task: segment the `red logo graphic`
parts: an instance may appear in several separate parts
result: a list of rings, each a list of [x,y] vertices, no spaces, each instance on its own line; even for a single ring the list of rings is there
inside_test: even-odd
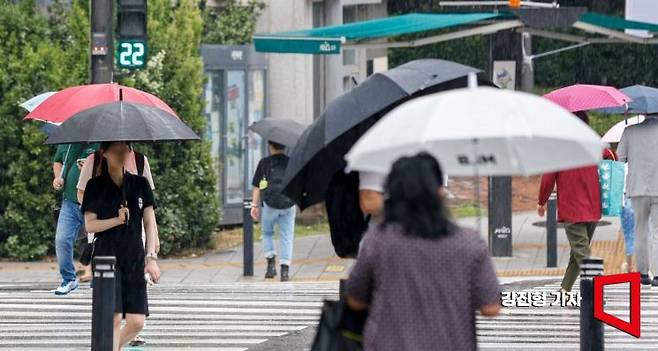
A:
[[[601,276],[597,276],[593,278],[594,288],[594,318],[595,318],[609,325],[638,338],[640,337],[640,328],[641,324],[640,311],[640,272]],[[604,305],[603,301],[604,293],[604,286],[609,285],[623,283],[630,283],[630,321],[627,322],[613,315],[604,312]]]

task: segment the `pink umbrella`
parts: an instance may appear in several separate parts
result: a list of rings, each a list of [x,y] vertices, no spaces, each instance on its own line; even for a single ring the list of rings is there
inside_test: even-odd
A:
[[[623,106],[632,100],[616,88],[608,86],[577,84],[570,86],[561,88],[544,95],[544,97],[563,107],[571,112],[584,111],[603,108]]]

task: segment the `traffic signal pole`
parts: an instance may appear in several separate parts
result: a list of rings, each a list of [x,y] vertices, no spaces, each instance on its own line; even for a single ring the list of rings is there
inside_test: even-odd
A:
[[[90,80],[91,84],[112,82],[113,66],[113,0],[91,0],[91,65]]]
[[[111,351],[113,347],[113,338],[114,334],[113,325],[113,317],[115,309],[115,280],[114,267],[117,260],[113,257],[95,257],[93,261],[94,275],[93,282],[92,311],[92,330],[91,351]],[[91,55],[90,80],[91,84],[106,83],[111,83],[113,78],[113,0],[91,0]]]

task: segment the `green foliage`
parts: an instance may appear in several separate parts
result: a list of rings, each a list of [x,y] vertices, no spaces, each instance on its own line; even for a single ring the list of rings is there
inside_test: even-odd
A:
[[[266,6],[261,0],[248,0],[245,4],[239,0],[226,0],[220,9],[211,9],[203,6],[204,27],[203,30],[203,42],[210,44],[237,45],[249,44],[257,23],[258,18]]]
[[[22,120],[26,113],[17,104],[37,94],[87,82],[89,61],[89,1],[73,0],[68,7],[55,2],[48,17],[38,11],[34,1],[0,0],[0,54],[4,61],[0,68],[0,137],[2,145],[0,156],[0,256],[11,256],[22,260],[33,259],[53,252],[54,234],[51,208],[59,201],[51,187],[53,147],[44,145],[45,135],[39,130],[40,122]],[[156,183],[157,215],[163,255],[187,248],[205,248],[219,220],[219,205],[216,191],[217,175],[210,154],[210,144],[204,141],[166,144],[138,145],[139,150],[148,155]],[[201,136],[206,122],[202,114],[203,69],[199,53],[203,27],[202,15],[195,0],[180,0],[175,6],[169,1],[149,1],[149,43],[151,55],[146,71],[125,72],[121,82],[156,94],[169,104],[186,123]]]
[[[608,115],[600,113],[593,112],[589,112],[588,115],[589,115],[590,125],[598,134],[602,136],[611,128],[617,123],[625,119],[624,115]]]
[[[658,48],[654,45],[624,44],[598,44],[584,47],[541,58],[535,61],[535,73],[536,84],[540,86],[562,86],[579,83],[602,84],[623,87],[635,84],[654,85],[658,84]],[[533,41],[533,51],[537,53],[544,52],[566,46],[565,42],[535,37]]]
[[[624,44],[594,44],[591,45],[539,58],[533,61],[535,70],[535,84],[540,87],[560,87],[577,83],[601,84],[623,87],[635,84],[658,86],[658,45]],[[488,64],[488,35],[470,37],[416,48],[401,48],[388,51],[392,67],[418,58],[440,58],[458,62],[482,69],[486,69]],[[439,6],[439,0],[388,0],[389,13],[396,14],[415,12],[456,12],[456,8]],[[561,0],[561,6],[586,6],[593,11],[623,18],[624,2],[615,0]],[[534,36],[532,51],[536,54],[564,47],[571,44],[563,41],[541,38]],[[410,38],[425,37],[436,33],[423,33]],[[575,34],[582,34],[582,31],[570,30]],[[459,10],[467,11],[471,8],[464,7]]]
[[[205,248],[209,243],[211,235],[219,221],[219,200],[216,192],[217,174],[210,153],[210,141],[197,142],[165,143],[147,146],[139,145],[140,150],[148,155],[156,183],[157,217],[162,253],[166,255],[188,248]],[[205,121],[202,111],[203,66],[199,55],[203,23],[201,13],[194,0],[180,0],[175,8],[168,2],[162,1],[149,3],[149,49],[152,54],[145,70],[137,71],[120,81],[125,84],[156,94],[171,106],[185,123],[200,135],[204,135]]]
[[[17,2],[2,0],[0,4],[0,55],[4,61],[0,68],[0,136],[3,145],[0,154],[0,255],[13,257],[24,260],[33,259],[46,254],[53,249],[54,239],[52,208],[56,202],[56,197],[51,185],[53,177],[51,165],[54,148],[43,144],[45,136],[39,129],[40,123],[33,121],[22,121],[26,111],[19,107],[19,103],[39,93],[84,83],[87,75],[87,59],[84,53],[88,50],[88,36],[79,30],[89,27],[86,11],[88,4],[83,1],[73,1],[68,11],[58,4],[53,7],[50,19],[37,12],[34,1]]]

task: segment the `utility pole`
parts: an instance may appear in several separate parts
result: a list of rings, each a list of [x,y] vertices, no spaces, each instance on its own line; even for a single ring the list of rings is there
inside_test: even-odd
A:
[[[116,257],[97,257],[93,259],[94,273],[94,288],[92,300],[92,334],[91,347],[92,351],[111,351],[113,347],[113,331],[115,303],[115,267]],[[91,55],[90,80],[92,84],[112,82],[113,68],[113,0],[91,0]]]
[[[506,176],[489,177],[488,208],[489,210],[488,241],[490,252],[493,257],[513,257],[512,234],[513,230],[512,225],[512,177]],[[521,34],[509,30],[495,33],[490,35],[489,50],[489,75],[493,80],[494,71],[493,67],[495,60],[516,61],[514,72],[509,72],[515,75],[515,88],[519,87],[521,72]]]
[[[91,83],[112,83],[113,65],[113,0],[91,0],[91,66],[90,79]]]

